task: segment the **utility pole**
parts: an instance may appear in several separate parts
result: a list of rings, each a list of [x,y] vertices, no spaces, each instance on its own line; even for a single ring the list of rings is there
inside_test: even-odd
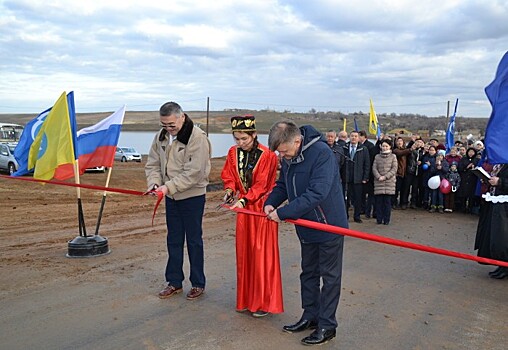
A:
[[[209,97],[207,97],[207,110],[206,127],[206,134],[208,137],[209,131]]]

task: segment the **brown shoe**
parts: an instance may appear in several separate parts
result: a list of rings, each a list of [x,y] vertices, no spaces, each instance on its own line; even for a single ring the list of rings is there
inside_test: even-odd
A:
[[[169,298],[177,294],[182,292],[182,288],[176,288],[171,285],[167,285],[161,292],[160,290],[159,295],[158,293],[159,298],[164,299]]]
[[[188,300],[193,300],[197,299],[202,296],[204,292],[204,288],[196,287],[192,287],[190,291],[188,292],[187,297]]]

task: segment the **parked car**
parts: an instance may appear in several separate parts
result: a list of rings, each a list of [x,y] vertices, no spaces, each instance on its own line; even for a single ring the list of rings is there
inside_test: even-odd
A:
[[[99,167],[87,168],[85,170],[86,173],[93,172],[98,172],[102,173],[106,172],[107,168],[108,167],[100,166]]]
[[[6,171],[11,175],[17,170],[19,166],[14,156],[14,150],[17,144],[11,143],[0,143],[0,170]]]
[[[126,162],[131,161],[141,162],[142,159],[140,153],[137,152],[134,148],[130,147],[117,147],[115,155],[115,160],[118,160],[122,162]]]

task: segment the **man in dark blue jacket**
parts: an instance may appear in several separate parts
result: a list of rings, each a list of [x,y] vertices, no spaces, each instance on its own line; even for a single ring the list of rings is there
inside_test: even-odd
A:
[[[278,221],[289,219],[304,219],[330,225],[348,228],[348,225],[337,162],[331,150],[320,133],[311,126],[298,127],[290,120],[275,123],[270,130],[268,142],[270,149],[278,152],[282,158],[280,175],[265,204],[264,210],[270,220]],[[322,344],[335,337],[337,325],[336,315],[341,289],[342,260],[344,236],[296,225],[296,231],[300,240],[302,259],[302,273],[300,273],[302,306],[304,310],[301,319],[295,324],[284,326],[283,330],[290,333],[300,332],[309,329],[315,329],[313,333],[302,339],[302,343],[309,345]],[[289,202],[284,206],[278,207],[287,200]]]

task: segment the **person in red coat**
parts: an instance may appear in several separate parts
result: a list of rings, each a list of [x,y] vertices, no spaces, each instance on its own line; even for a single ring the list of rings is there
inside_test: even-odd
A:
[[[278,224],[264,216],[255,216],[238,212],[236,224],[237,295],[236,309],[240,312],[249,310],[254,317],[263,317],[270,313],[283,313],[283,299],[278,242]],[[278,162],[276,154],[258,142],[254,116],[236,116],[231,118],[232,131],[236,146],[230,147],[221,175],[225,188],[224,202],[231,204],[231,208],[243,208],[253,211],[263,213],[263,205],[267,196],[275,185]]]

